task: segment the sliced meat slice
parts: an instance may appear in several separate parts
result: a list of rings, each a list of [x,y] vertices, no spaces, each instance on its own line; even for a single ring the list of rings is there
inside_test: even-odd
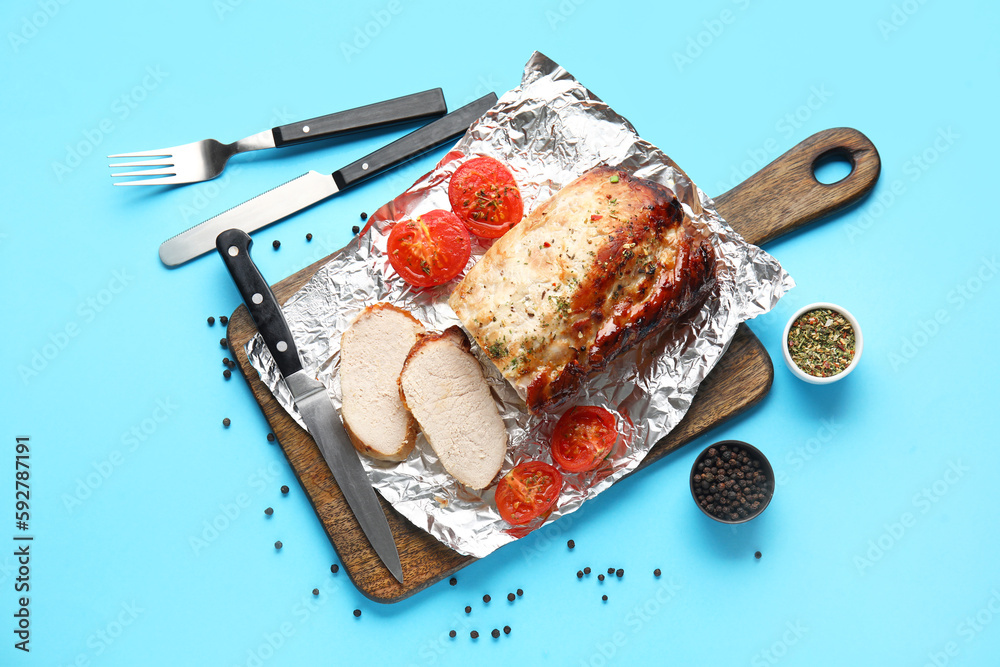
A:
[[[417,420],[424,435],[447,472],[463,484],[477,490],[487,487],[499,473],[506,451],[508,435],[478,361],[470,352],[470,343],[459,327],[451,327],[442,333],[423,335],[410,352],[399,377],[399,390],[405,404]]]
[[[393,461],[404,460],[414,448],[417,432],[416,422],[400,399],[397,381],[407,354],[425,328],[409,312],[387,303],[378,303],[365,308],[341,338],[340,375],[343,398],[342,417],[350,439],[358,451],[377,459]]]

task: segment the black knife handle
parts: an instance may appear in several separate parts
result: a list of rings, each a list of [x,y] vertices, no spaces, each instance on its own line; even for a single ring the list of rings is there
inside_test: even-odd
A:
[[[339,189],[345,189],[391,167],[396,166],[463,134],[469,126],[497,102],[496,93],[490,93],[475,101],[442,117],[339,170],[332,175]]]
[[[250,236],[240,229],[230,229],[217,235],[216,246],[245,303],[256,326],[283,376],[288,376],[302,369],[293,337],[275,296],[253,261],[249,252],[252,242]]]
[[[336,135],[341,135],[439,117],[447,112],[447,106],[441,88],[429,90],[327,115],[273,128],[272,133],[276,147],[313,141]]]

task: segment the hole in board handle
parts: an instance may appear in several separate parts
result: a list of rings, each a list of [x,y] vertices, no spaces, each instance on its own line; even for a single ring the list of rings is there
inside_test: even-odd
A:
[[[834,148],[818,156],[812,163],[812,170],[814,178],[821,184],[832,185],[844,180],[852,174],[855,167],[853,157],[849,150],[842,148]]]

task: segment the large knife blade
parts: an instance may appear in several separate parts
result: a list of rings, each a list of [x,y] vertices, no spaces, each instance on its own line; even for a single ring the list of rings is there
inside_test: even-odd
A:
[[[218,235],[231,228],[252,232],[291,215],[386,170],[416,157],[435,147],[464,133],[470,125],[497,102],[495,93],[489,93],[475,101],[438,119],[329,175],[311,171],[232,208],[175,236],[161,244],[159,254],[161,261],[170,267],[182,264],[211,250]]]
[[[217,235],[216,246],[293,397],[295,405],[362,529],[376,553],[395,578],[402,583],[403,579],[402,566],[388,522],[356,451],[350,442],[324,386],[303,368],[292,334],[275,297],[250,256],[251,238],[241,229],[229,229]]]

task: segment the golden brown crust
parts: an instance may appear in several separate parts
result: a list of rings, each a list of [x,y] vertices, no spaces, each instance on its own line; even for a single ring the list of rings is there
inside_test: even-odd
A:
[[[587,172],[536,208],[524,221],[498,240],[458,285],[448,301],[467,330],[535,412],[555,408],[577,390],[587,376],[604,368],[611,360],[641,340],[660,331],[702,302],[716,282],[713,247],[691,223],[671,189],[635,176],[624,170],[601,166]]]

